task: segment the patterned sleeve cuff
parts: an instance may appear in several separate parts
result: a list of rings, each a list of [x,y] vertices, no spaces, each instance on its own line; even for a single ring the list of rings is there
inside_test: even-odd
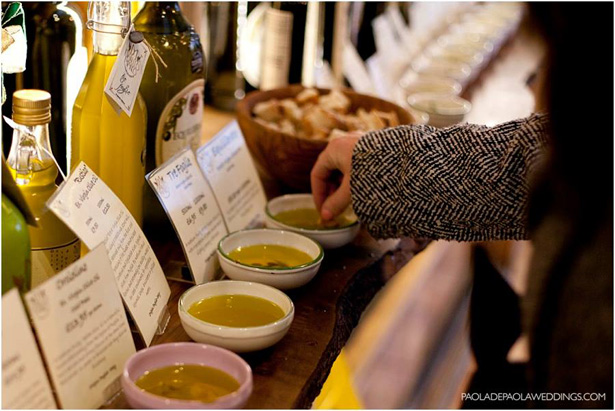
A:
[[[527,118],[506,123],[490,128],[484,126],[465,124],[442,129],[425,126],[403,126],[369,133],[360,139],[354,150],[351,177],[351,188],[353,208],[370,233],[378,238],[392,238],[405,236],[464,241],[479,241],[499,239],[527,239],[526,212],[529,189],[528,184],[529,176],[538,163],[546,147],[547,115],[536,114]]]

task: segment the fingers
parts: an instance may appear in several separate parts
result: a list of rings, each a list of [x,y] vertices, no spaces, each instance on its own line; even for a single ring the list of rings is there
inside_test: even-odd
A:
[[[320,212],[322,205],[329,194],[330,187],[328,179],[332,172],[335,168],[331,162],[330,158],[326,149],[319,156],[310,174],[312,192],[316,208]]]
[[[335,139],[329,142],[326,148],[319,156],[311,172],[310,178],[313,197],[315,205],[324,220],[329,220],[341,213],[350,203],[350,175],[353,149],[359,139],[359,135],[350,135]],[[341,173],[342,179],[340,183],[338,171]]]
[[[344,211],[351,203],[350,180],[350,175],[345,175],[339,188],[324,201],[321,208],[321,217],[326,221],[330,220]]]

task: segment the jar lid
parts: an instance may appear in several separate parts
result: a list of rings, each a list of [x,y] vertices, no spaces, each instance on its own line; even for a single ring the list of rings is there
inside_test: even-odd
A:
[[[45,124],[51,122],[51,95],[47,91],[34,89],[25,89],[16,91],[13,95],[13,120],[19,124],[31,126]]]

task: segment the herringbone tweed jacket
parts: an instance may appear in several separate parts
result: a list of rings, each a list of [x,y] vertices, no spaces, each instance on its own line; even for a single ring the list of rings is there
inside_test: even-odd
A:
[[[403,126],[368,133],[359,140],[353,152],[351,179],[352,206],[362,223],[375,238],[417,237],[461,241],[531,239],[535,250],[528,281],[528,294],[522,301],[523,327],[530,337],[530,361],[528,365],[527,384],[531,391],[541,393],[606,393],[604,401],[535,403],[528,406],[567,407],[613,407],[613,234],[612,205],[591,205],[592,198],[585,198],[560,175],[542,171],[549,148],[548,116],[543,113],[492,127],[464,124],[442,129],[418,125]],[[578,211],[587,209],[595,210],[599,215]]]

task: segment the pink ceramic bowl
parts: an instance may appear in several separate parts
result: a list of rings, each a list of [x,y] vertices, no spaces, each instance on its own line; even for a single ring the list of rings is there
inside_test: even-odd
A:
[[[123,390],[127,401],[132,408],[139,409],[231,409],[243,408],[252,392],[253,384],[251,368],[242,358],[232,352],[225,349],[210,345],[187,342],[156,345],[139,351],[130,357],[125,365],[121,381]],[[210,403],[194,401],[170,399],[155,395],[142,390],[134,382],[147,371],[177,364],[194,364],[212,367],[224,371],[236,379],[240,385],[238,390]]]

